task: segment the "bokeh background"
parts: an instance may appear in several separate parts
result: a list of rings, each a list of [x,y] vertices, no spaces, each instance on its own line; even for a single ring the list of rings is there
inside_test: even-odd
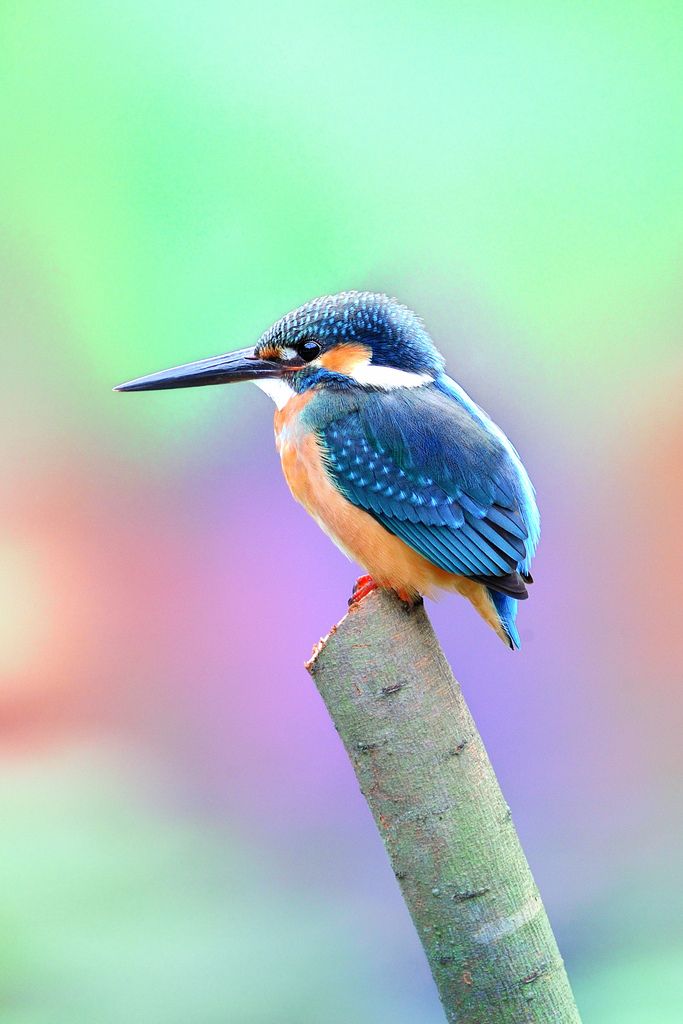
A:
[[[679,3],[603,2],[259,3],[49,0],[0,7],[0,340],[2,356],[0,658],[0,1019],[3,1024],[257,1024],[438,1023],[442,1018],[422,954],[348,763],[302,664],[315,640],[343,613],[355,572],[285,491],[272,441],[272,407],[254,387],[115,396],[110,386],[132,376],[251,343],[272,320],[314,295],[350,288],[388,290],[421,312],[457,378],[513,437],[537,485],[544,524],[532,600],[520,610],[523,651],[511,656],[465,604],[452,597],[431,608],[435,625],[485,738],[564,952],[586,1024],[678,1024],[683,1018],[681,579],[681,272],[683,252],[683,9]]]

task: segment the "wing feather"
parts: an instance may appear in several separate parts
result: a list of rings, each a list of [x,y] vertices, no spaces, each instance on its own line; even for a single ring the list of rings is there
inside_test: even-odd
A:
[[[461,403],[433,387],[390,392],[367,392],[351,411],[342,403],[316,427],[325,455],[326,468],[336,486],[351,502],[367,511],[385,527],[434,564],[448,572],[484,581],[492,588],[522,599],[527,593],[520,572],[526,572],[533,548],[525,505],[524,482],[518,478],[519,471],[506,446],[493,429],[489,431]]]

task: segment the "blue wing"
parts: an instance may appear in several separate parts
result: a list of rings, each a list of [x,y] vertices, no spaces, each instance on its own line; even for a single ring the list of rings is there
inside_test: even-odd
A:
[[[352,411],[340,409],[318,427],[328,471],[339,489],[354,505],[362,508],[421,555],[444,570],[484,582],[492,589],[519,599],[526,597],[525,580],[537,538],[534,515],[533,490],[512,446],[488,420],[436,386],[364,394]]]

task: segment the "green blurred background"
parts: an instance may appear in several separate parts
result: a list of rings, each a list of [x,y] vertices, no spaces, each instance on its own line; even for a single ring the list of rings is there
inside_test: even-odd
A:
[[[533,601],[521,611],[523,651],[513,658],[454,600],[434,608],[434,621],[488,744],[567,959],[586,1024],[678,1024],[683,1018],[681,858],[681,635],[680,624],[681,258],[683,251],[683,7],[666,2],[353,4],[87,3],[46,1],[0,5],[0,339],[3,375],[0,619],[1,839],[0,1021],[21,1024],[417,1022],[442,1020],[431,982],[372,824],[302,663],[312,642],[341,614],[354,572],[287,496],[271,443],[271,410],[253,388],[132,397],[110,394],[118,380],[251,343],[271,321],[312,296],[352,287],[389,291],[421,312],[457,377],[514,438],[538,487],[544,527]]]

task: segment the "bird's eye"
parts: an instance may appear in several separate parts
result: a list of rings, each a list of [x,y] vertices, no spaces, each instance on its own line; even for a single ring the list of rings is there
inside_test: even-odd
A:
[[[297,348],[299,354],[304,361],[309,362],[316,358],[321,353],[321,346],[316,341],[310,340],[304,340]]]

